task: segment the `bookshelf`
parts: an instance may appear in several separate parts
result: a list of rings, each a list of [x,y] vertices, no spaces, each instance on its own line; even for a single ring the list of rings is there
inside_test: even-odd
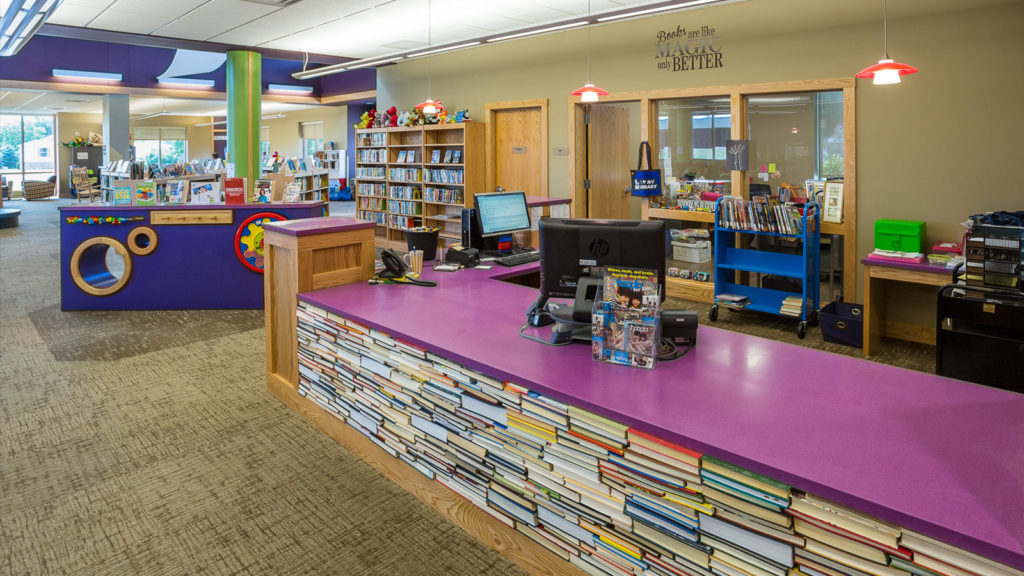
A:
[[[405,249],[407,229],[416,226],[438,227],[441,241],[454,243],[461,239],[461,210],[472,205],[473,191],[482,189],[484,179],[483,160],[483,125],[467,123],[394,128],[357,130],[355,186],[358,218],[377,222],[376,237],[379,244]]]

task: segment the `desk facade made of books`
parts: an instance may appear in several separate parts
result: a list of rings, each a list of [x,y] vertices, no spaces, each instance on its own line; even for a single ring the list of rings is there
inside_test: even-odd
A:
[[[121,206],[95,205],[60,207],[61,261],[61,301],[63,310],[248,309],[263,308],[263,222],[318,217],[324,214],[325,202],[299,204],[241,205]]]
[[[361,282],[298,295],[298,381],[267,377],[270,393],[375,467],[472,534],[533,573],[628,573],[644,569],[657,574],[785,574],[797,567],[827,573],[899,576],[944,564],[960,562],[978,574],[1020,575],[1024,569],[1021,538],[1024,528],[1024,396],[702,326],[699,347],[683,358],[648,371],[593,362],[588,346],[550,348],[516,336],[537,291],[499,279],[537,268],[535,263],[516,270],[464,270],[454,274],[425,273],[439,288],[384,289]],[[871,529],[858,528],[871,515]]]

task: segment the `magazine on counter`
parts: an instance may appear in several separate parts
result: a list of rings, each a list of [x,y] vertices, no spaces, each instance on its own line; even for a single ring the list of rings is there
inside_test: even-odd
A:
[[[649,369],[654,368],[658,353],[660,336],[660,286],[657,272],[653,270],[609,266],[604,268],[604,277],[595,300],[592,316],[592,348],[594,360]]]

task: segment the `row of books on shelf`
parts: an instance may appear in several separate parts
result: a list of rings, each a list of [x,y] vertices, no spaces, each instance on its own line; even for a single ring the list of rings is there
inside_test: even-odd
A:
[[[422,192],[418,186],[398,185],[391,185],[388,189],[388,198],[407,200],[420,200],[422,196]]]
[[[401,229],[407,229],[414,228],[421,225],[421,224],[418,218],[396,214],[388,214],[387,224],[390,228]]]
[[[415,149],[409,149],[407,150],[400,150],[397,155],[396,160],[397,163],[413,163],[417,161],[417,153]]]
[[[422,171],[417,168],[390,168],[388,171],[388,179],[393,180],[411,182],[417,182],[421,181],[421,177]]]
[[[286,158],[279,156],[270,156],[264,163],[263,170],[269,172],[304,172],[308,171],[328,169],[327,161],[324,157],[309,155],[301,158],[299,157]]]
[[[357,218],[363,220],[372,221],[379,225],[387,225],[387,214],[384,212],[374,212],[362,210],[357,210]]]
[[[395,214],[418,215],[422,215],[422,204],[419,202],[395,200],[388,200],[388,211]]]
[[[272,180],[258,179],[250,190],[247,178],[226,178],[221,182],[212,180],[196,181],[185,179],[170,179],[165,181],[143,180],[131,182],[122,181],[113,187],[109,202],[113,205],[127,205],[144,206],[190,204],[220,204],[233,205],[256,204],[269,204],[273,201]],[[281,201],[288,203],[300,202],[303,191],[300,183],[290,183],[285,186]]]
[[[376,167],[356,166],[356,178],[358,179],[362,178],[375,179],[384,179],[386,174],[384,166]]]
[[[435,202],[439,203],[464,205],[464,194],[462,190],[456,190],[441,188],[428,187],[424,188],[423,197],[426,202]]]
[[[222,159],[194,160],[190,162],[184,162],[165,164],[162,168],[158,163],[130,162],[126,160],[111,161],[101,170],[105,174],[125,174],[128,179],[159,178],[198,175],[206,174],[224,170],[224,164]]]
[[[382,147],[387,145],[387,134],[383,132],[371,133],[358,135],[359,146],[377,146]]]
[[[357,152],[357,162],[382,163],[387,163],[387,149],[362,149]]]
[[[588,573],[602,575],[717,576],[1024,576],[1020,571],[793,487],[777,480],[538,393],[517,384],[494,379],[391,336],[301,301],[298,308],[299,393],[419,472],[453,490],[497,520],[517,530]]]
[[[359,209],[367,210],[382,211],[386,211],[386,200],[382,198],[372,197],[364,197],[359,199],[358,206]]]
[[[783,204],[777,198],[760,196],[752,200],[720,200],[717,221],[718,226],[732,229],[795,235],[803,234],[803,220],[800,209],[797,205],[790,203]]]
[[[464,181],[464,170],[460,169],[432,169],[428,168],[425,172],[427,181],[431,182],[447,184],[462,184]]]
[[[382,197],[386,196],[386,184],[382,182],[359,182],[357,185],[357,194],[360,196],[371,196]]]

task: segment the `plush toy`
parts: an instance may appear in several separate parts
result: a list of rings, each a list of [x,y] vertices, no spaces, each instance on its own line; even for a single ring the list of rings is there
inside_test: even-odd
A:
[[[398,120],[397,107],[393,106],[386,110],[386,112],[388,119],[388,127],[396,127],[398,124]]]
[[[410,116],[410,112],[404,111],[397,115],[397,126],[408,126],[408,121]]]
[[[435,123],[439,124],[443,124],[448,123],[447,110],[441,109],[434,117]]]
[[[360,122],[353,125],[353,128],[358,129],[364,129],[370,126],[371,118],[369,112],[364,112],[360,117]]]
[[[386,126],[388,121],[388,117],[386,113],[384,114],[379,114],[375,116],[373,126],[375,128],[381,128]]]
[[[455,115],[454,120],[455,123],[469,122],[471,121],[470,116],[468,109],[458,111]]]

